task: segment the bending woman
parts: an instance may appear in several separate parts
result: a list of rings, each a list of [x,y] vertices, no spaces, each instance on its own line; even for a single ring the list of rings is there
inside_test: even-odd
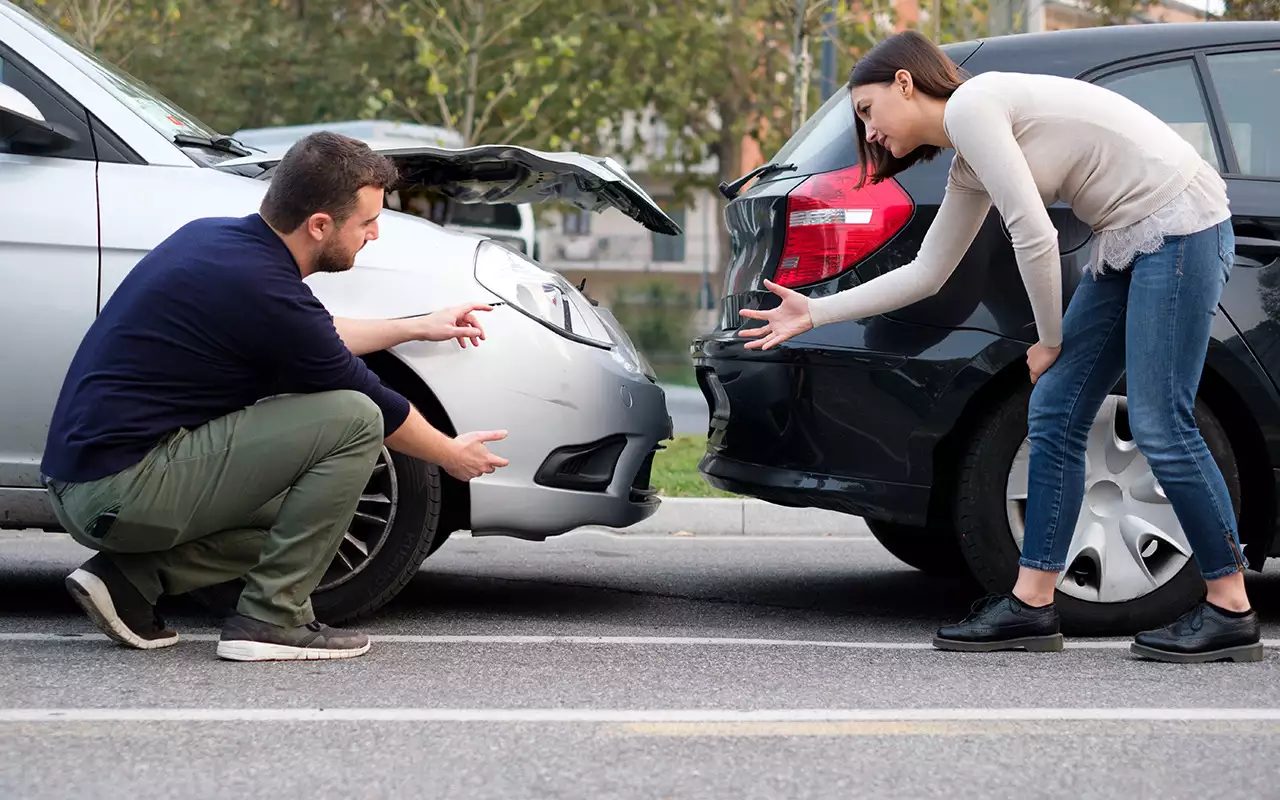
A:
[[[877,44],[854,68],[849,79],[864,180],[881,181],[950,147],[955,150],[944,199],[914,261],[853,288],[817,300],[766,281],[783,302],[773,310],[740,312],[766,324],[741,331],[751,349],[767,349],[814,326],[889,312],[935,294],[955,270],[994,203],[1010,233],[1019,269],[1033,311],[1039,340],[1026,353],[1032,390],[1029,411],[1030,464],[1027,521],[1018,577],[1012,592],[990,596],[960,623],[940,628],[934,646],[956,650],[1059,650],[1063,647],[1054,596],[1083,500],[1086,434],[1105,397],[1124,373],[1132,433],[1183,526],[1208,589],[1204,599],[1166,628],[1139,633],[1131,648],[1140,655],[1166,661],[1256,660],[1262,657],[1259,625],[1245,592],[1243,557],[1228,489],[1195,423],[1192,411],[1218,301],[1233,264],[1234,244],[1225,183],[1191,145],[1158,118],[1119,94],[1080,80],[1022,73],[985,73],[966,80],[936,44],[909,30]],[[1045,208],[1059,198],[1096,233],[1094,260],[1063,315],[1058,236]]]

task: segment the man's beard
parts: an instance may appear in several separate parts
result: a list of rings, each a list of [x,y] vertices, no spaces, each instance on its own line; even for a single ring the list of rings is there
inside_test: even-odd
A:
[[[339,244],[335,242],[324,247],[317,256],[316,265],[316,272],[327,272],[331,273],[348,271],[354,267],[355,253],[348,253],[342,250]]]

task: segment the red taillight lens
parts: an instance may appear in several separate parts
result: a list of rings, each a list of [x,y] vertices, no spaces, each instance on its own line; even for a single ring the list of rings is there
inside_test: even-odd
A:
[[[812,176],[790,193],[787,204],[787,222],[785,243],[774,281],[782,286],[795,287],[819,282],[840,274],[883,245],[904,227],[913,212],[912,200],[894,179],[889,179],[877,184],[868,183],[860,189],[854,189],[860,174],[860,166]]]

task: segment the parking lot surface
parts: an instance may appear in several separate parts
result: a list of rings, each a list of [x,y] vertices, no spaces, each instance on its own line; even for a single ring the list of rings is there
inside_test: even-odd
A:
[[[242,664],[214,657],[219,621],[188,601],[168,602],[163,610],[184,638],[178,646],[150,653],[122,649],[100,637],[65,594],[61,579],[87,552],[60,535],[0,534],[0,793],[5,798],[226,797],[306,792],[311,797],[429,796],[436,798],[1118,797],[1264,797],[1280,793],[1280,657],[1280,579],[1275,568],[1249,579],[1254,604],[1264,616],[1267,657],[1257,664],[1163,665],[1133,659],[1124,640],[1070,640],[1063,654],[968,654],[934,652],[928,643],[936,625],[963,615],[976,595],[968,585],[928,578],[894,560],[868,535],[727,537],[607,535],[588,531],[538,543],[461,536],[443,546],[401,596],[365,627],[375,639],[367,657],[344,662]]]

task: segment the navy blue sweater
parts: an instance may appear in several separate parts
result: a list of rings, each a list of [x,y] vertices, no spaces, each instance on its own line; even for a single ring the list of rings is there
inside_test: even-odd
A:
[[[386,387],[341,341],[329,313],[304,282],[291,252],[258,214],[246,217],[201,219],[185,225],[147,254],[124,279],[87,332],[71,364],[54,412],[42,463],[43,475],[68,482],[85,482],[108,476],[136,464],[150,449],[179,427],[192,429],[276,394],[346,389],[364,392],[382,409],[386,432],[394,432],[408,416],[408,400]]]

